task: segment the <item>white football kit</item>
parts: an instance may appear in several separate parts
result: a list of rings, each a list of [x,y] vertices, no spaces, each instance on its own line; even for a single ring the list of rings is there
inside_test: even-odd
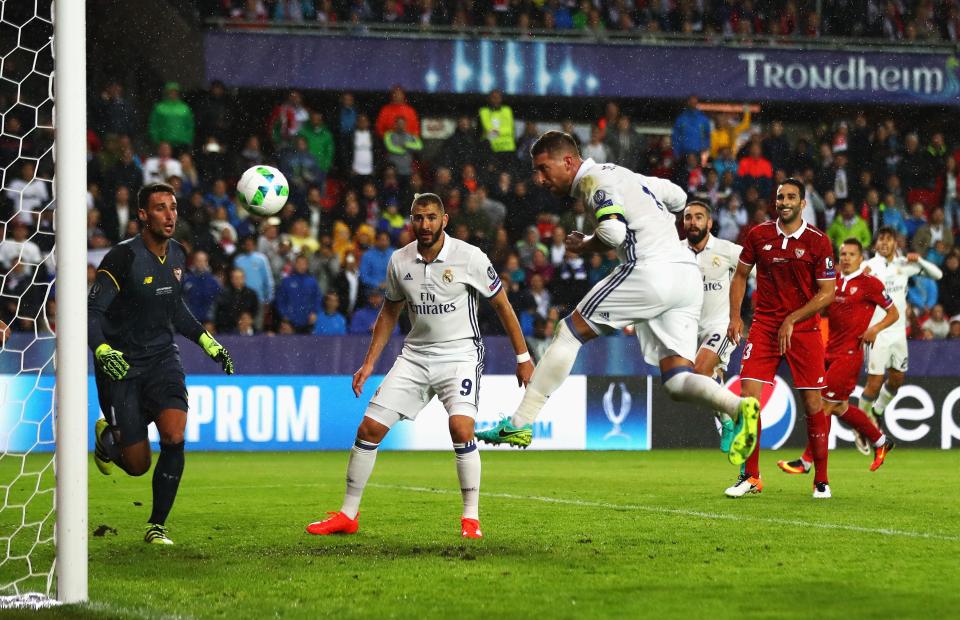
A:
[[[708,233],[708,238],[703,250],[694,253],[702,275],[704,298],[700,316],[698,336],[699,347],[709,349],[719,356],[721,369],[726,370],[730,355],[736,346],[728,340],[726,335],[729,324],[729,290],[732,277],[737,268],[742,247],[732,242],[717,238]],[[688,243],[687,247],[693,250]]]
[[[905,373],[908,368],[908,351],[906,333],[906,298],[909,278],[922,272],[938,281],[942,276],[942,271],[935,265],[923,259],[916,262],[909,262],[906,257],[898,255],[889,263],[883,256],[876,255],[865,263],[864,267],[870,267],[870,274],[881,280],[899,313],[899,318],[895,323],[878,334],[874,343],[868,350],[868,375],[883,375],[888,367]],[[878,306],[870,325],[880,322],[887,312]]]
[[[588,158],[582,164],[573,182],[570,194],[593,209],[598,219],[610,214],[623,220],[627,229],[625,240],[616,249],[621,264],[591,289],[577,307],[578,311],[598,333],[634,325],[646,362],[655,366],[666,356],[679,355],[692,361],[697,351],[697,326],[703,299],[702,280],[692,253],[679,242],[674,215],[685,207],[687,197],[684,190],[667,180],[638,174],[614,164],[597,164]]]
[[[493,297],[502,289],[501,281],[486,255],[477,247],[444,234],[443,246],[435,260],[426,263],[419,254],[415,241],[393,252],[388,265],[385,297],[390,301],[406,303],[412,325],[400,354],[370,402],[412,421],[436,394],[450,415],[476,415],[484,353],[477,317],[478,296]]]

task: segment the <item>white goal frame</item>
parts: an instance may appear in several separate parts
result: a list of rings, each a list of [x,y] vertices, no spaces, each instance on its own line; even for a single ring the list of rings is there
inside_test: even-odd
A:
[[[55,528],[57,599],[64,603],[78,603],[88,599],[88,455],[87,451],[88,421],[87,403],[88,381],[86,278],[86,65],[85,0],[54,0],[54,96],[55,160],[54,193],[57,203],[55,215],[57,275],[55,420],[56,523]]]

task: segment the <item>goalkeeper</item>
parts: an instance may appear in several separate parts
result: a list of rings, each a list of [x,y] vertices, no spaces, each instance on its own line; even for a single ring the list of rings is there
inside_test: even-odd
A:
[[[172,544],[164,525],[174,501],[184,467],[184,435],[188,407],[184,373],[174,337],[175,331],[196,342],[231,375],[234,371],[231,355],[205,331],[181,298],[181,278],[186,269],[185,248],[172,238],[177,220],[177,202],[171,186],[157,182],[144,186],[138,193],[138,216],[142,233],[115,246],[102,260],[88,298],[88,339],[94,352],[96,381],[100,406],[106,419],[97,420],[95,462],[102,473],[109,476],[113,463],[132,476],[142,476],[151,466],[151,449],[146,428],[154,422],[160,437],[160,454],[152,477],[153,505],[144,540],[152,544]]]

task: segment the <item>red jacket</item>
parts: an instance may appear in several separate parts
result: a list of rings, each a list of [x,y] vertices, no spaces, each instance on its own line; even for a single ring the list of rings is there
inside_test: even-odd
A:
[[[406,132],[420,137],[420,126],[418,116],[416,112],[409,104],[403,103],[398,104],[392,103],[388,103],[380,110],[375,123],[375,129],[378,136],[383,137],[386,132],[394,129],[395,120],[398,118],[404,118],[406,122]]]

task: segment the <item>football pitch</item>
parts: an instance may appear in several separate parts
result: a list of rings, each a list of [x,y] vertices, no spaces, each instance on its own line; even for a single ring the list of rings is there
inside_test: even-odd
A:
[[[175,547],[147,546],[141,539],[150,507],[150,477],[101,476],[91,464],[90,529],[100,533],[90,538],[90,604],[13,615],[32,618],[426,618],[441,617],[662,618],[956,617],[960,597],[960,452],[912,449],[894,452],[878,473],[867,472],[869,460],[850,449],[831,453],[832,500],[811,500],[811,476],[786,476],[775,467],[776,458],[793,457],[793,451],[767,452],[762,462],[766,487],[761,495],[732,501],[721,494],[736,473],[718,451],[591,452],[484,452],[481,516],[485,539],[471,542],[459,537],[460,498],[452,453],[381,452],[362,507],[360,532],[354,536],[316,537],[303,533],[304,524],[340,507],[347,453],[189,453],[181,491],[168,524]]]

